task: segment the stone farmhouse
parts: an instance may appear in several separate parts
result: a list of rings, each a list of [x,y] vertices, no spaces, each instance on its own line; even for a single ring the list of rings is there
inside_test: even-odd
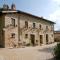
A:
[[[0,46],[3,47],[16,47],[25,46],[32,45],[30,46],[42,45],[49,44],[54,42],[54,22],[48,20],[43,18],[43,17],[34,16],[34,15],[27,13],[22,11],[16,10],[16,8],[15,4],[12,4],[10,9],[9,6],[5,4],[4,3],[3,8],[0,8]]]

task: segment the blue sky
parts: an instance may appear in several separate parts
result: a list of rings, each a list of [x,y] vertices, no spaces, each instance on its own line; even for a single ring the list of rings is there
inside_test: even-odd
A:
[[[16,5],[16,9],[19,10],[24,11],[30,13],[34,15],[41,16],[39,17],[43,16],[45,18],[55,22],[56,23],[55,26],[55,30],[60,30],[60,13],[59,15],[60,11],[60,0],[7,0],[4,2],[4,0],[0,0],[0,7],[2,7],[4,3],[5,3],[9,5],[10,7],[12,3],[15,3]]]

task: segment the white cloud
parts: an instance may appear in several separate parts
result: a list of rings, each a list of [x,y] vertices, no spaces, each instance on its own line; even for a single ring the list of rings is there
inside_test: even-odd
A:
[[[54,1],[59,2],[60,0],[51,0]]]
[[[50,20],[55,22],[56,23],[55,26],[55,30],[60,30],[60,9],[55,11],[51,14],[50,14],[49,18]]]
[[[58,10],[57,10],[51,14],[50,15],[50,19],[52,19],[55,23],[56,20],[60,20],[60,9]]]
[[[60,30],[60,0],[50,0],[59,8],[57,9],[52,13],[49,15],[49,18],[50,20],[55,22],[56,23],[55,26],[55,30]]]
[[[51,0],[54,2],[59,5],[60,5],[60,0]]]
[[[51,0],[54,1],[59,2],[60,0]]]

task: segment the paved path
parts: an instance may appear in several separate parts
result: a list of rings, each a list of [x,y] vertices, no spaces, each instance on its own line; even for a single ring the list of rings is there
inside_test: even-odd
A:
[[[20,48],[9,49],[7,48],[0,48],[0,60],[51,60],[52,57],[53,59],[53,54],[52,56],[53,47],[57,44],[55,43],[52,44],[43,46],[30,47]]]

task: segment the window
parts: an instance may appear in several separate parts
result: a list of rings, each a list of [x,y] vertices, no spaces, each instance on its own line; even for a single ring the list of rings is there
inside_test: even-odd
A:
[[[36,28],[36,26],[34,22],[33,24],[33,28]]]
[[[12,33],[11,36],[11,38],[15,38],[15,33]]]
[[[48,30],[48,26],[46,26],[46,30]]]
[[[15,26],[15,19],[11,18],[12,19],[11,23],[12,21],[12,26],[16,27]]]
[[[36,40],[36,44],[38,41],[39,40]]]
[[[50,35],[53,37],[53,34]]]
[[[40,31],[42,28],[41,23],[39,26]]]
[[[25,34],[25,38],[28,38],[28,34]]]
[[[51,31],[55,30],[54,29],[53,25],[52,27],[51,25]]]
[[[28,28],[28,21],[25,21],[25,28]]]

